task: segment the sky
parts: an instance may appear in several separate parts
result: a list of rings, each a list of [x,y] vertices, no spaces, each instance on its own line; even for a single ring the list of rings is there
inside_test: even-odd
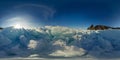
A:
[[[101,25],[114,26],[119,27],[120,25],[120,1],[118,0],[0,0],[0,26],[5,27],[17,25],[19,24],[25,26],[34,26],[36,27],[49,25],[56,26],[65,26],[70,27],[77,28],[81,27],[82,28],[90,26],[92,24],[97,25]]]

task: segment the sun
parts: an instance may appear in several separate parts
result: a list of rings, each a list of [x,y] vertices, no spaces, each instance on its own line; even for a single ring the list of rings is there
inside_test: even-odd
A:
[[[26,17],[13,17],[14,18],[8,19],[6,22],[6,23],[8,23],[8,24],[6,24],[6,26],[8,25],[8,26],[12,26],[13,28],[15,28],[15,29],[22,29],[23,27],[24,29],[33,29],[34,27],[36,27],[36,24],[35,23],[33,23],[33,21],[30,18],[26,18]],[[8,22],[9,22],[9,23]]]
[[[23,26],[19,24],[17,24],[13,26],[15,27],[13,28],[19,29],[23,28]]]

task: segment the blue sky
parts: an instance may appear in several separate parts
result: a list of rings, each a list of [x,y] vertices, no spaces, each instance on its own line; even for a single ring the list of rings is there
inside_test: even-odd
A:
[[[10,19],[17,18],[15,17],[27,18],[26,20],[30,21],[27,23],[33,23],[34,25],[37,24],[37,26],[42,25],[40,26],[49,25],[56,25],[72,27],[86,27],[92,24],[96,24],[94,25],[100,24],[112,26],[120,26],[119,22],[120,22],[119,18],[120,14],[120,1],[116,0],[84,0],[0,0],[0,20],[2,25],[0,26],[6,26],[6,24],[5,20],[6,21]],[[15,23],[13,22],[8,22],[9,24],[7,26],[8,26]]]

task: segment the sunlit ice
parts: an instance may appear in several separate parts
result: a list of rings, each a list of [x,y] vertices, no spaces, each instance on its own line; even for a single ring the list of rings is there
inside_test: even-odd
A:
[[[16,17],[14,18],[13,18],[10,20],[14,22],[10,24],[12,25],[12,26],[17,29],[25,28],[26,29],[30,28],[31,24],[30,25],[31,21],[30,23],[29,19],[22,17]]]
[[[13,17],[11,18],[6,21],[8,23],[4,25],[8,26],[12,26],[16,29],[21,29],[22,28],[26,29],[30,29],[35,25],[31,20],[30,18],[26,17]]]
[[[13,27],[16,29],[26,28],[25,29],[31,28],[25,24],[17,23],[18,24],[14,24]]]
[[[21,28],[23,27],[19,24],[17,24],[13,27],[18,29]]]

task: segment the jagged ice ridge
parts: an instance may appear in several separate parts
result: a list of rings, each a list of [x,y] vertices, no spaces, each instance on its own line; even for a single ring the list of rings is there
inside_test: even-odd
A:
[[[120,30],[82,30],[70,28],[57,26],[46,26],[42,28],[32,29],[23,29],[25,28],[20,29],[16,29],[13,27],[9,27],[4,29],[0,31],[0,55],[1,59],[3,57],[74,57],[78,56],[83,57],[83,56],[98,57],[120,57]]]

